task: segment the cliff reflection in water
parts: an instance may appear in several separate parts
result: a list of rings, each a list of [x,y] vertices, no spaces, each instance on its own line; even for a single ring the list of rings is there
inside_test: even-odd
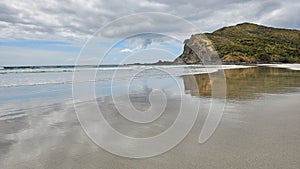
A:
[[[255,67],[251,68],[237,69],[232,69],[224,70],[226,78],[227,88],[227,98],[235,100],[252,99],[259,97],[261,93],[279,93],[292,92],[295,88],[300,87],[300,72],[296,70],[283,69],[279,68],[259,67]],[[198,74],[200,75],[187,76],[183,76],[185,90],[190,91],[191,95],[196,96],[211,96],[211,86],[213,82],[210,79],[208,74]],[[191,82],[194,77],[198,86],[192,84]]]

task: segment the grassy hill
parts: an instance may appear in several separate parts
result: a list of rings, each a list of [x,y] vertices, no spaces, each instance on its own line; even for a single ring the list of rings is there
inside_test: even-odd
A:
[[[281,29],[269,27],[258,25],[251,23],[243,23],[235,26],[231,26],[222,28],[212,33],[206,33],[207,38],[210,40],[218,54],[222,59],[223,62],[228,63],[272,63],[276,62],[287,63],[300,63],[300,31],[296,30]],[[194,59],[193,61],[186,58],[191,57],[186,54],[189,53],[189,55],[193,55],[193,52],[189,51],[189,52],[184,51],[184,52],[179,58],[183,59],[183,61],[187,63],[200,62]],[[189,49],[186,45],[184,50]]]

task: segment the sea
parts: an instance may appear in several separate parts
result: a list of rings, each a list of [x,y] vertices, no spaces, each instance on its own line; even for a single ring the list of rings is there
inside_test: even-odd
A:
[[[228,65],[218,66],[188,65],[151,66],[145,65],[115,65],[85,66],[71,66],[4,66],[0,67],[0,94],[0,101],[5,102],[12,100],[19,100],[21,99],[30,100],[41,97],[53,97],[64,96],[70,98],[72,97],[72,84],[74,77],[74,72],[96,72],[96,77],[92,80],[96,83],[96,87],[100,88],[109,87],[112,81],[126,81],[133,78],[146,79],[144,78],[161,79],[167,77],[179,78],[180,76],[215,72],[220,69],[241,68],[246,68],[247,66]],[[109,90],[98,94],[108,94]]]

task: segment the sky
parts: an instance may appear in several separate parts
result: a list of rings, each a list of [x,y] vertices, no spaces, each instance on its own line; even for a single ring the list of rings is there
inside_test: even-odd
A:
[[[210,0],[193,0],[189,1],[177,0],[111,0],[107,1],[101,0],[42,0],[38,1],[32,0],[1,0],[0,5],[0,66],[27,65],[74,65],[78,56],[87,60],[87,64],[93,63],[114,64],[138,61],[139,62],[156,62],[161,56],[161,60],[172,60],[182,52],[182,41],[190,36],[189,33],[196,33],[211,32],[222,27],[233,25],[244,22],[250,22],[268,26],[300,30],[300,0],[294,0]],[[192,26],[197,27],[197,31],[188,29]],[[146,51],[141,54],[141,50]]]

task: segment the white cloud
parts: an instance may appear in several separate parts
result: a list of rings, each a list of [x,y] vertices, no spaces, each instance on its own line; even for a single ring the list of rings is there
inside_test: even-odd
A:
[[[148,1],[141,1],[140,4],[141,7],[154,8],[166,8],[167,6],[168,5],[164,4],[158,2],[150,1],[152,2]]]
[[[121,2],[117,0],[103,1],[105,0],[83,0],[73,1],[69,0],[63,1],[56,0],[50,1],[41,1],[29,0],[25,1],[11,0],[2,0],[0,3],[0,26],[1,24],[0,37],[9,39],[13,38],[30,39],[78,39],[83,40],[101,27],[117,18],[135,13],[144,12],[166,12],[184,18],[198,25],[201,31],[212,31],[217,28],[234,23],[246,21],[257,22],[263,22],[263,24],[272,25],[283,27],[300,28],[296,16],[300,16],[300,11],[295,9],[299,7],[299,1],[293,0],[288,0],[284,2],[277,0],[269,0],[265,1],[255,0],[230,0],[226,1],[220,0],[214,0],[210,1],[202,0],[185,1],[179,0],[125,0]],[[125,33],[131,28],[131,31],[140,30],[147,30],[147,28],[159,27],[159,30],[170,31],[175,31],[179,29],[187,29],[187,27],[178,26],[172,21],[165,20],[163,17],[154,20],[148,19],[141,23],[138,17],[134,25],[124,25],[120,27],[115,27],[106,33],[109,36]],[[275,11],[282,11],[278,15]],[[280,16],[280,19],[275,18]]]
[[[134,50],[127,48],[125,48],[119,51],[122,53],[132,53]]]

